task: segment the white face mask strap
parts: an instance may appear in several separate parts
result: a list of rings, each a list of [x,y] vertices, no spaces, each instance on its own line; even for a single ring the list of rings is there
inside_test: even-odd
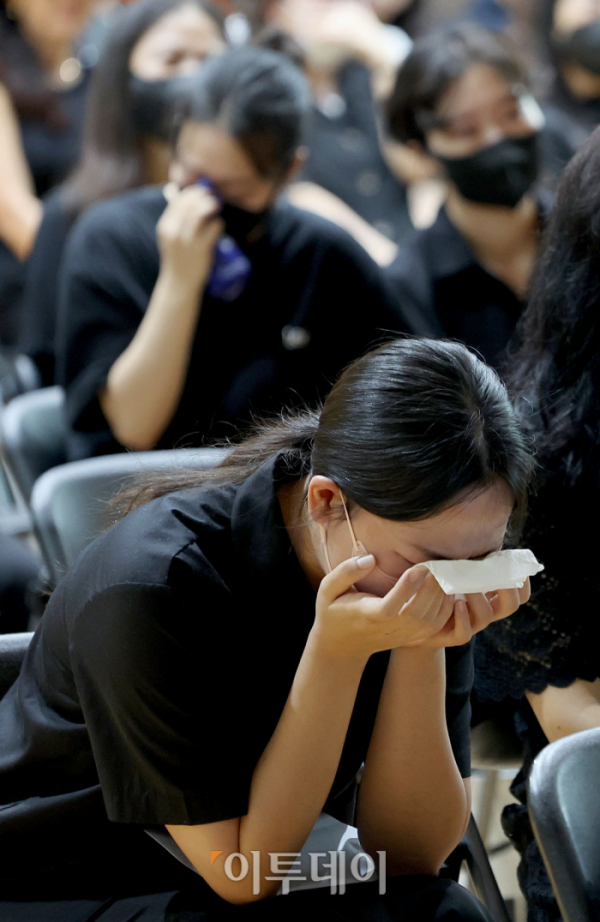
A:
[[[350,532],[352,540],[353,556],[360,556],[362,553],[361,549],[358,544],[343,494],[340,491],[340,497]],[[326,562],[328,568],[328,572],[332,572],[332,567],[329,556],[327,544],[327,535],[325,526],[319,522],[319,526],[321,538],[321,543]]]
[[[361,556],[361,550],[358,545],[358,544],[351,521],[344,497],[340,490],[340,498],[342,503],[346,518],[350,531],[352,539],[353,549],[353,556]]]
[[[329,574],[332,570],[332,568],[328,552],[327,543],[327,538],[325,526],[321,523],[319,523],[320,532],[321,536],[321,542],[328,570],[327,571]]]

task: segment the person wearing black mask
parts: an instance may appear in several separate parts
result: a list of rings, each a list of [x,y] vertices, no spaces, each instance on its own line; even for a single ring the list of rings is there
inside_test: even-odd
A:
[[[433,226],[419,233],[413,243],[402,249],[386,271],[401,297],[412,301],[429,327],[430,335],[455,338],[478,350],[488,362],[501,369],[504,352],[524,304],[537,251],[543,198],[536,185],[544,155],[543,113],[528,90],[525,77],[502,39],[471,24],[460,24],[418,40],[398,74],[396,84],[388,104],[389,129],[393,137],[410,145],[424,157],[432,158],[447,181],[447,199]]]
[[[205,439],[231,436],[257,413],[279,412],[282,406],[317,402],[341,368],[385,334],[413,330],[378,267],[350,236],[325,220],[277,201],[278,195],[303,160],[302,140],[311,98],[303,74],[287,57],[263,48],[235,48],[212,58],[195,74],[182,105],[169,185],[145,187],[89,209],[72,231],[62,268],[57,345],[59,380],[65,387],[71,459],[126,449],[143,450],[204,443]]]
[[[167,181],[170,158],[170,130],[175,102],[190,77],[206,58],[224,49],[223,16],[208,0],[138,0],[114,14],[103,52],[92,77],[88,99],[81,157],[70,178],[44,200],[43,216],[34,247],[27,264],[19,348],[35,362],[45,385],[54,384],[57,287],[59,268],[66,240],[75,221],[89,206],[130,189],[150,183],[163,183]]]

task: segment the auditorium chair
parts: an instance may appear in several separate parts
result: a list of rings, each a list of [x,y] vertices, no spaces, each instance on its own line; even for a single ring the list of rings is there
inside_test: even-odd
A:
[[[11,634],[0,634],[0,699],[4,696],[17,677],[24,657],[34,633],[13,633]]]
[[[148,474],[188,468],[199,470],[213,467],[226,455],[226,449],[200,448],[114,454],[63,464],[46,471],[36,481],[30,500],[34,527],[50,576],[50,585],[55,585],[61,576],[91,540],[102,532],[110,522],[109,502],[126,486],[135,483],[135,479]]]
[[[0,453],[12,489],[26,505],[29,500],[34,483],[39,476],[50,468],[66,461],[66,428],[64,418],[64,390],[56,386],[32,391],[15,397],[7,406],[2,407],[0,418]]]
[[[600,727],[569,735],[548,745],[535,759],[530,775],[528,787],[528,801],[531,824],[553,887],[564,922],[600,922]]]

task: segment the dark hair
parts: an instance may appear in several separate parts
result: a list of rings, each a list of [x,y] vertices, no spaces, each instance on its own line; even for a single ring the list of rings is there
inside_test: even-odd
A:
[[[476,64],[484,64],[494,68],[510,83],[528,84],[528,79],[515,53],[510,46],[505,36],[489,32],[471,23],[460,23],[448,28],[430,33],[416,40],[411,51],[399,69],[396,78],[394,88],[387,103],[387,117],[390,134],[396,139],[405,143],[413,139],[424,145],[426,131],[436,123],[436,109],[442,97],[452,84]]]
[[[547,470],[558,469],[573,483],[587,471],[600,471],[600,439],[598,427],[600,416],[600,129],[596,129],[565,169],[559,185],[556,201],[545,232],[533,279],[529,305],[517,328],[518,346],[511,357],[508,378],[520,414],[529,424],[535,439],[540,466]]]
[[[211,471],[173,475],[153,482],[138,494],[133,505],[185,486],[212,486],[243,482],[265,461],[281,452],[294,471],[328,476],[338,484],[352,503],[380,517],[397,521],[415,521],[427,518],[501,479],[510,487],[516,501],[511,524],[517,532],[524,520],[528,485],[533,461],[505,388],[496,373],[464,346],[456,342],[403,338],[382,345],[351,364],[341,375],[320,409],[282,415],[280,420],[266,424],[236,446],[219,467]]]
[[[5,0],[0,0],[0,80],[6,87],[18,117],[25,120],[36,120],[44,122],[53,129],[61,129],[68,123],[60,105],[59,95],[48,88],[43,65],[35,49],[31,46],[22,33],[16,21],[8,15]]]
[[[306,55],[300,44],[293,37],[293,36],[274,25],[268,24],[253,37],[252,41],[252,45],[269,49],[284,55],[290,59],[298,68],[305,72],[306,68]]]
[[[132,99],[129,87],[130,79],[129,63],[132,51],[145,32],[170,12],[192,3],[212,18],[222,33],[223,18],[218,8],[207,0],[139,0],[116,13],[102,56],[95,69],[89,89],[81,160],[63,187],[63,202],[71,212],[77,213],[96,202],[144,184],[148,181],[145,173],[140,142],[132,115]]]
[[[238,141],[261,176],[269,178],[285,173],[292,164],[295,153],[303,141],[311,105],[311,98],[307,83],[300,69],[287,57],[270,49],[259,47],[243,47],[230,49],[210,59],[188,84],[185,99],[178,114],[179,128],[187,120],[217,124]]]
[[[408,4],[402,12],[395,15],[390,21],[390,23],[404,30],[410,37],[414,39],[428,28],[428,21],[431,16],[431,11],[425,11],[422,0],[409,0]]]

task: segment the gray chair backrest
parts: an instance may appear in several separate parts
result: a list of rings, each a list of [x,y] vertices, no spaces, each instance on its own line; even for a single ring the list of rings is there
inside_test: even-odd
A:
[[[41,376],[35,364],[30,357],[24,354],[18,354],[9,356],[0,349],[0,403],[4,405],[8,403],[18,395],[37,389],[42,387]]]
[[[34,633],[14,633],[12,634],[0,634],[0,699],[4,696],[17,677],[24,657]]]
[[[26,502],[30,496],[36,479],[47,470],[66,461],[66,424],[64,418],[64,390],[57,386],[32,391],[15,397],[2,411],[0,417],[0,448],[3,460]]]
[[[528,801],[532,827],[553,886],[564,922],[598,922],[600,918],[600,727],[565,737],[547,746],[535,760],[530,776]]]
[[[227,454],[227,450],[214,448],[180,449],[109,455],[73,462],[53,468],[42,475],[36,482],[31,497],[31,509],[38,538],[54,585],[87,545],[109,525],[107,505],[124,487],[133,484],[135,475],[186,469],[202,470],[216,466]]]

